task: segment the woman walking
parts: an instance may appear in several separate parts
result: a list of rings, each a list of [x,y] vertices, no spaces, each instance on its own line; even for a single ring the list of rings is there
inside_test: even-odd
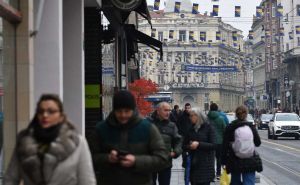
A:
[[[77,133],[74,127],[66,118],[61,100],[55,95],[48,94],[42,96],[38,102],[35,115],[28,128],[22,131],[18,136],[14,153],[4,179],[4,185],[19,185],[21,181],[26,185],[96,185],[96,182],[92,165],[91,155],[87,143],[85,139]]]
[[[209,124],[206,121],[205,117],[200,113],[194,112],[196,111],[191,111],[190,115],[190,119],[193,126],[188,132],[185,138],[184,142],[184,146],[185,152],[188,152],[191,158],[190,181],[192,185],[208,185],[214,180],[215,176],[215,167],[214,169],[215,161],[215,141],[216,137],[214,128]]]
[[[255,171],[262,172],[262,164],[260,159],[258,155],[253,148],[260,146],[261,142],[260,138],[256,129],[251,123],[252,122],[247,122],[248,109],[244,106],[239,106],[236,110],[236,114],[237,120],[234,121],[226,128],[224,136],[223,144],[222,161],[222,165],[225,165],[228,173],[231,173],[231,185],[255,185]],[[251,151],[249,156],[245,158],[246,153],[242,153],[237,150],[239,146],[235,145],[235,141],[239,141],[240,135],[245,138],[249,136],[249,141],[248,148],[242,148],[246,151]],[[243,143],[246,144],[248,140],[244,140]]]

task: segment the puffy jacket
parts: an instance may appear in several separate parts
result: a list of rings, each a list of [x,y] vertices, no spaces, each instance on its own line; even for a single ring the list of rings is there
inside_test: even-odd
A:
[[[208,117],[211,124],[215,127],[216,135],[216,144],[222,144],[223,142],[223,138],[226,126],[225,122],[221,116],[220,116],[219,112],[215,111],[211,111],[208,113]]]
[[[90,141],[94,166],[96,173],[98,185],[122,185],[126,184],[139,185],[152,185],[152,173],[165,168],[168,162],[168,153],[161,135],[156,127],[147,120],[139,118],[137,114],[135,114],[128,124],[124,125],[119,124],[116,120],[112,112],[105,121],[97,124],[94,138]],[[109,152],[114,149],[115,150],[124,150],[134,155],[136,160],[133,168],[126,168],[122,167],[118,164],[111,164],[108,159]]]
[[[250,123],[237,120],[236,120],[231,123],[231,124],[227,126],[225,131],[223,143],[223,147],[221,163],[226,166],[228,173],[232,173],[233,172],[238,173],[249,172],[250,167],[251,169],[255,169],[256,165],[255,161],[248,163],[247,161],[247,168],[242,166],[244,166],[244,161],[248,160],[246,159],[239,159],[235,154],[232,148],[232,142],[234,142],[235,138],[234,134],[236,129],[243,126],[248,125],[251,129],[253,133],[255,146],[257,147],[261,145],[261,142],[260,137],[255,127]],[[254,170],[250,172],[255,172],[257,170]]]
[[[212,125],[208,124],[209,123],[205,123],[198,129],[193,128],[195,127],[190,128],[184,140],[184,142],[183,146],[185,150],[184,152],[189,152],[192,158],[191,165],[191,171],[190,178],[191,182],[195,184],[202,183],[211,182],[214,180],[215,174],[215,147],[216,149],[215,140],[215,131]],[[191,141],[198,141],[199,145],[197,149],[191,151],[189,150],[189,146]]]
[[[154,112],[151,117],[150,117],[147,119],[157,127],[161,134],[168,152],[172,152],[172,151],[176,154],[175,158],[176,158],[180,156],[182,152],[182,138],[178,133],[177,125],[169,120],[160,120],[156,112]],[[170,156],[168,167],[171,167],[172,165],[172,159]]]
[[[38,141],[34,138],[32,128],[29,128],[21,132],[18,136],[16,148],[11,161],[5,175],[4,180],[4,185],[19,185],[21,181],[25,185],[38,185],[42,184],[53,185],[96,185],[96,181],[94,171],[93,169],[91,156],[89,148],[85,138],[76,133],[72,126],[68,123],[64,123],[60,130],[60,133],[57,139],[51,143],[49,150],[43,156],[44,159],[41,163],[38,151]],[[40,171],[42,167],[44,171]]]

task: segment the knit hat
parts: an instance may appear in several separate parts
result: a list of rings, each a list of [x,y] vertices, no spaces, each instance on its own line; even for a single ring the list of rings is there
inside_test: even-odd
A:
[[[136,105],[135,97],[130,92],[125,90],[121,90],[114,95],[113,100],[113,110],[121,109],[124,108],[128,108],[135,111]]]

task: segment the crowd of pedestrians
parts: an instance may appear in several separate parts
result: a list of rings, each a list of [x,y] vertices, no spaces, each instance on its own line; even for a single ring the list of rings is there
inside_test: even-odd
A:
[[[236,120],[230,123],[224,113],[220,111],[217,104],[212,103],[207,115],[203,112],[193,110],[190,103],[186,103],[182,112],[177,104],[172,111],[170,104],[163,102],[159,103],[152,114],[145,118],[139,114],[134,96],[129,91],[118,91],[113,98],[113,109],[106,119],[96,125],[95,129],[88,142],[78,133],[73,125],[67,118],[64,112],[63,105],[58,96],[49,94],[42,96],[37,105],[35,116],[27,128],[19,133],[14,152],[4,178],[4,185],[18,185],[22,183],[26,185],[152,185],[170,185],[172,170],[172,160],[182,156],[183,161],[182,165],[185,169],[185,184],[198,185],[208,185],[212,182],[220,180],[223,170],[231,174],[231,185],[255,185],[255,172],[262,172],[262,163],[256,149],[261,143],[259,136],[254,126],[247,122],[248,109],[242,105],[236,109]]]

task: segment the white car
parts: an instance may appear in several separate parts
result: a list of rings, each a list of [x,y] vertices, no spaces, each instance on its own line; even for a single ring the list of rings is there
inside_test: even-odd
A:
[[[235,113],[227,113],[226,115],[229,121],[229,123],[230,123],[236,119],[236,117]],[[255,122],[252,115],[250,114],[248,114],[247,117],[247,121],[252,123],[252,125],[255,125]]]
[[[294,113],[276,113],[272,119],[270,120],[268,132],[268,138],[271,139],[276,139],[279,137],[295,137],[296,140],[299,140],[300,134],[300,120],[298,115]]]

